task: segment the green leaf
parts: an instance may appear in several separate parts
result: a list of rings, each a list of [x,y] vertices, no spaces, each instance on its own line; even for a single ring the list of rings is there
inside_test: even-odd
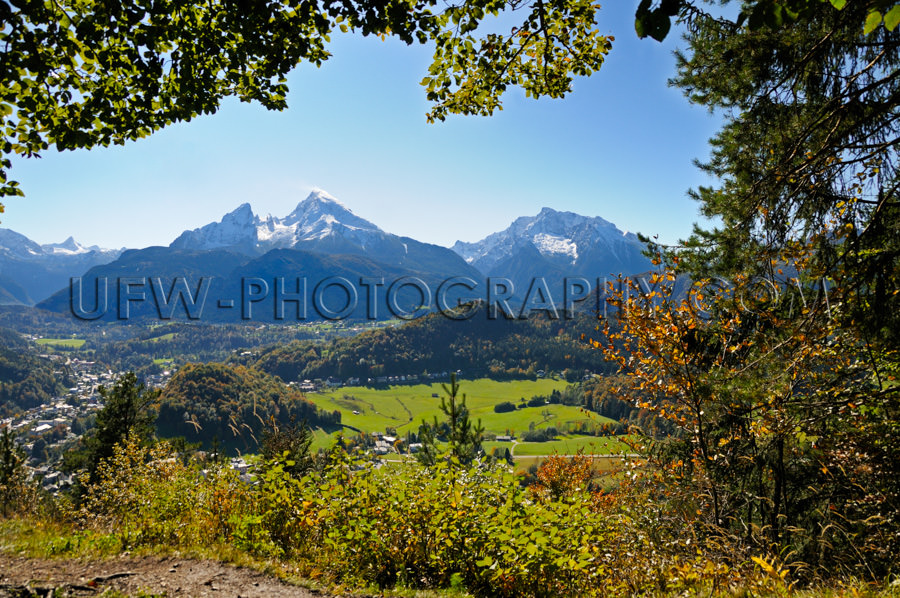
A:
[[[646,37],[647,35],[643,18],[641,17],[635,17],[635,30],[638,37],[642,39]]]
[[[650,34],[650,29],[652,29],[652,17],[650,9],[651,5],[651,0],[642,0],[637,9],[635,15],[635,30],[639,38],[643,39]]]
[[[677,16],[679,10],[684,3],[682,0],[662,0],[660,5],[660,9],[664,15],[671,17]]]
[[[864,27],[864,33],[867,34],[871,33],[882,21],[882,14],[876,10],[869,13],[866,19]]]
[[[888,31],[893,31],[900,23],[900,4],[897,4],[887,12],[884,16],[884,22],[885,26]]]
[[[651,37],[657,41],[662,42],[665,38],[670,30],[671,24],[670,18],[658,11],[654,13],[655,19],[654,28],[649,33]]]
[[[493,561],[492,557],[488,555],[484,559],[478,560],[474,563],[478,566],[481,567],[488,567],[492,565]]]
[[[830,0],[830,2],[835,9],[842,10],[846,5],[846,0]]]

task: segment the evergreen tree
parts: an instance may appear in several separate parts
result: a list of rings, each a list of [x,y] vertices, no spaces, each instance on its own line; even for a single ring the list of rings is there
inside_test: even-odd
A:
[[[895,350],[900,340],[900,231],[900,145],[898,103],[900,96],[900,30],[878,27],[866,32],[872,2],[852,2],[839,11],[824,2],[813,2],[798,22],[753,30],[737,28],[719,20],[700,18],[693,20],[688,37],[690,51],[678,54],[679,74],[675,81],[693,102],[726,112],[725,125],[712,140],[712,158],[701,167],[720,184],[698,189],[694,194],[705,217],[722,224],[711,230],[698,229],[688,245],[683,266],[695,275],[716,275],[728,278],[741,274],[777,279],[784,249],[804,244],[813,251],[803,273],[833,281],[834,302],[844,302],[847,309],[833,313],[871,338],[884,340]]]
[[[750,26],[697,15],[689,24],[689,51],[679,55],[678,83],[693,101],[726,112],[725,125],[712,141],[713,157],[702,167],[719,182],[694,192],[703,214],[718,224],[710,230],[699,229],[684,247],[660,253],[659,259],[671,271],[655,278],[661,301],[655,302],[618,296],[620,329],[611,329],[604,348],[630,376],[621,390],[646,415],[668,420],[678,431],[652,454],[675,481],[666,491],[694,506],[696,531],[726,537],[727,545],[781,555],[820,572],[845,568],[854,574],[879,577],[891,571],[900,540],[896,514],[900,508],[900,384],[900,214],[898,152],[900,145],[900,29],[868,26],[873,2],[848,3],[839,11],[826,2],[810,2],[797,20]],[[670,293],[675,272],[685,272],[696,280],[714,276],[727,279],[727,291],[684,302]]]
[[[99,391],[104,403],[103,409],[98,410],[94,433],[86,439],[87,451],[85,464],[91,481],[93,481],[98,465],[104,460],[112,456],[114,447],[129,435],[133,435],[142,440],[148,440],[152,435],[155,418],[150,408],[160,391],[148,390],[133,372],[128,372],[115,382],[111,388],[100,386]]]
[[[9,427],[4,427],[0,433],[0,513],[5,517],[11,513],[25,484],[25,477],[24,468],[25,456],[15,443],[15,436]]]
[[[440,424],[436,416],[432,424],[423,421],[419,429],[419,438],[424,448],[417,453],[417,459],[425,465],[431,466],[440,458],[446,456],[456,465],[465,467],[484,454],[481,444],[484,430],[479,420],[474,426],[469,418],[465,394],[459,397],[459,386],[455,373],[452,373],[449,385],[441,384],[446,396],[441,398],[440,410],[445,414],[446,420]],[[448,445],[446,451],[442,451],[439,446],[439,441],[445,441]]]

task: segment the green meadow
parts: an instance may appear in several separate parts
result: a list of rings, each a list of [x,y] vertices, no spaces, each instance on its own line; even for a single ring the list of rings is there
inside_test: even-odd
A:
[[[146,339],[142,342],[153,343],[171,340],[176,337],[176,333],[168,333],[158,336]]]
[[[36,340],[36,344],[54,347],[61,347],[77,349],[84,345],[86,341],[85,339],[69,338],[42,338]]]
[[[555,454],[564,455],[572,455],[581,452],[588,455],[615,455],[631,452],[627,445],[613,437],[600,437],[576,435],[564,435],[555,440],[544,442],[501,442],[491,441],[483,443],[484,451],[489,452],[495,448],[509,448],[515,458],[547,456]]]
[[[444,392],[440,383],[434,383],[376,389],[367,387],[348,387],[317,393],[308,393],[306,397],[322,409],[341,411],[343,423],[366,432],[384,432],[387,427],[394,428],[400,436],[409,431],[416,432],[423,419],[430,422],[436,417],[442,421],[444,417],[439,407]],[[518,404],[523,397],[527,400],[536,395],[549,396],[553,390],[563,390],[567,385],[566,381],[550,379],[507,381],[478,379],[460,381],[460,392],[466,395],[466,402],[472,421],[480,420],[486,431],[498,435],[511,433],[517,435],[528,430],[532,424],[538,429],[553,425],[561,430],[567,423],[590,422],[601,425],[613,421],[577,407],[555,404],[520,409],[505,413],[494,413],[494,405],[507,401]],[[580,437],[571,441],[573,447],[583,441]],[[556,444],[552,443],[521,443],[526,445]],[[530,449],[525,454],[543,454]],[[584,437],[596,442],[598,438]]]

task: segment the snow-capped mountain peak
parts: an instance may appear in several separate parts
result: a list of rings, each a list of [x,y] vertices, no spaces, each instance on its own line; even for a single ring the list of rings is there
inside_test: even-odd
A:
[[[40,245],[23,235],[9,229],[0,228],[0,255],[4,255],[28,258],[35,256],[43,255],[43,249]]]
[[[269,215],[263,220],[254,214],[249,204],[243,204],[233,211],[225,215],[219,223],[214,222],[192,231],[186,231],[172,243],[170,247],[199,250],[229,247],[251,253],[264,253],[272,249],[295,247],[299,243],[333,237],[354,237],[356,244],[366,244],[359,237],[374,234],[379,235],[384,234],[377,226],[353,213],[336,199],[322,190],[314,190],[283,219]]]
[[[171,243],[170,247],[183,249],[202,250],[236,246],[255,247],[257,240],[257,228],[260,223],[258,217],[255,216],[249,203],[243,203],[234,210],[224,215],[220,222],[214,222],[190,231],[186,231]]]
[[[45,244],[40,247],[47,253],[57,255],[79,255],[93,252],[104,253],[114,253],[118,254],[122,250],[103,249],[96,245],[90,246],[85,246],[75,240],[71,235],[66,240],[61,243],[57,243]]]
[[[46,250],[48,250],[53,253],[67,253],[71,254],[82,253],[90,251],[74,240],[73,236],[69,236],[66,240],[61,243],[48,244],[41,246]]]
[[[307,197],[305,201],[318,202],[329,204],[335,204],[345,210],[349,211],[349,209],[339,200],[324,190],[318,188],[314,188]]]
[[[250,204],[246,202],[239,206],[234,210],[223,217],[223,221],[248,222],[255,221],[256,217],[253,212]]]
[[[285,225],[294,226],[306,236],[317,237],[325,227],[332,227],[338,223],[348,228],[377,231],[381,231],[378,227],[365,219],[359,217],[333,197],[321,190],[314,190],[289,214],[282,221]]]
[[[537,215],[516,218],[507,229],[492,234],[477,242],[469,243],[459,241],[451,248],[469,263],[484,273],[503,275],[494,269],[513,260],[524,251],[536,251],[553,267],[580,274],[606,274],[609,268],[640,271],[649,264],[641,254],[643,247],[634,234],[621,232],[616,226],[600,217],[587,217],[575,213],[543,207]]]

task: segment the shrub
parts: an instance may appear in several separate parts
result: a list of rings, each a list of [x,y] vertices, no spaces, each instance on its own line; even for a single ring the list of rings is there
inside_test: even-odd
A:
[[[521,440],[525,442],[544,442],[553,440],[560,434],[557,428],[551,426],[547,428],[530,430],[522,433]]]
[[[526,405],[529,407],[541,407],[545,406],[548,402],[548,398],[545,396],[536,395],[527,401]]]
[[[166,443],[150,447],[142,446],[135,436],[129,436],[123,443],[115,446],[111,457],[100,462],[96,472],[96,483],[89,484],[75,518],[82,526],[114,534],[127,546],[160,544],[173,546],[212,542],[230,537],[236,517],[245,514],[250,501],[250,489],[231,469],[215,468],[202,472],[181,463]],[[82,482],[87,484],[87,473]]]
[[[252,487],[226,469],[197,470],[176,460],[166,445],[144,447],[132,437],[115,448],[113,456],[99,465],[97,483],[88,488],[77,516],[83,527],[106,534],[106,541],[121,545],[206,546],[220,542],[254,554],[288,559],[297,573],[352,587],[463,588],[474,596],[568,596],[646,594],[675,591],[688,594],[713,587],[743,589],[762,594],[785,587],[785,570],[771,557],[753,559],[725,553],[693,533],[690,505],[659,499],[669,480],[639,473],[642,467],[625,472],[617,479],[628,480],[609,495],[589,491],[589,458],[552,457],[538,470],[536,485],[522,490],[508,466],[476,461],[466,467],[453,458],[437,460],[429,469],[411,461],[384,467],[362,455],[335,449],[321,471],[312,470],[301,479],[287,470],[291,463],[272,460]],[[765,571],[747,578],[748,569],[759,566]]]
[[[600,570],[594,565],[607,533],[613,531],[610,519],[593,508],[594,500],[588,492],[570,494],[565,501],[535,503],[520,489],[509,469],[503,466],[460,469],[449,462],[439,461],[429,470],[414,464],[400,464],[388,470],[340,452],[335,455],[318,482],[310,477],[298,482],[274,467],[267,473],[260,490],[264,502],[264,525],[281,550],[294,556],[309,559],[311,567],[328,573],[342,583],[375,584],[383,588],[399,584],[410,587],[448,587],[455,578],[476,595],[524,596],[580,595],[590,590]]]

